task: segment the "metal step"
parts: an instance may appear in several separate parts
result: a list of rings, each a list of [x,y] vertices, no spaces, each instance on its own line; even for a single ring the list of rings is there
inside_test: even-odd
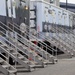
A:
[[[41,48],[34,44],[30,41],[25,38],[24,38],[22,42],[26,45],[29,46],[28,44],[30,44],[30,47],[34,49],[34,51],[35,51],[41,55],[43,55],[43,58],[46,59],[46,56],[49,55],[50,57],[51,53],[50,55],[49,53],[45,51]],[[52,59],[48,57],[48,61],[50,59]],[[22,46],[22,44],[18,44],[21,46]],[[15,44],[14,41],[13,43]],[[24,46],[24,45],[23,44],[23,46]]]
[[[15,50],[14,52],[13,49],[14,50],[12,47],[12,50],[13,52],[12,53],[15,57],[17,54]],[[21,57],[24,58],[20,55],[19,57],[19,52],[18,54],[19,58],[18,56],[19,60]],[[26,61],[23,60],[23,62],[27,63],[26,62]],[[27,64],[29,64],[28,61]],[[8,48],[8,50],[9,50],[9,49]],[[32,62],[31,61],[31,63],[32,63]],[[35,66],[35,63],[34,64]],[[29,67],[30,67],[30,66],[29,65]]]
[[[4,47],[1,46],[2,50],[19,63],[24,66],[24,67],[27,68],[28,70],[31,70],[32,67],[31,67],[32,66],[27,63],[25,61],[27,61],[27,60],[25,60],[25,57],[19,54],[17,51],[18,54],[15,53],[15,54],[12,53],[13,54],[9,53],[9,51],[7,51],[6,49],[4,49]],[[24,60],[21,60],[21,56],[24,57]],[[19,55],[16,57],[16,55]],[[12,48],[13,50],[15,50]],[[7,46],[9,48],[9,47]],[[16,52],[16,51],[15,52]],[[16,54],[16,55],[15,54]],[[19,56],[19,57],[18,57]],[[23,62],[24,61],[24,62]]]
[[[17,69],[16,69],[7,62],[0,57],[0,71],[6,75],[11,74],[15,74],[16,75],[17,73]]]
[[[71,46],[70,46],[66,43],[64,43],[66,42],[60,39],[60,43],[63,45],[64,48],[66,45],[66,49],[69,54],[72,54],[73,57],[73,50]],[[59,40],[59,39],[55,38],[58,40]]]
[[[0,58],[0,63],[3,63],[5,61],[1,59]]]
[[[49,53],[43,50],[42,48],[39,47],[32,43],[33,43],[16,32],[18,36],[20,36],[21,38],[20,40],[18,39],[20,41],[21,40],[22,43],[24,43],[26,46],[30,48],[33,48],[35,52],[39,53],[42,56],[42,60],[40,60],[38,59],[39,57],[37,57],[37,55],[35,55],[35,60],[36,60],[36,62],[37,62],[42,65],[42,66],[45,65],[46,62],[45,61],[42,61],[44,58],[45,60],[50,60],[51,63],[51,59],[53,64],[54,57],[50,57],[51,55]],[[19,57],[17,58],[17,61],[23,65],[25,65],[25,67],[27,67],[30,68],[30,65],[29,64],[26,65],[26,63],[25,64],[23,63],[24,60],[19,59]],[[13,44],[16,45],[17,41],[13,38]],[[15,58],[16,57],[16,55],[14,56],[14,54],[12,52],[11,57],[13,55],[14,57],[13,58]],[[31,57],[33,55],[33,52],[30,51]],[[9,40],[8,40],[8,43],[10,41],[11,38],[10,38],[10,35],[9,35]],[[12,32],[14,32],[15,33],[15,31],[12,30]],[[19,46],[21,46],[21,44]],[[31,46],[29,47],[29,45]],[[21,48],[20,51],[21,51]],[[34,64],[34,65],[36,65]],[[4,24],[3,24],[4,25]],[[6,25],[5,26],[6,26]],[[12,43],[12,42],[11,42]],[[9,52],[9,51],[8,51]],[[33,56],[34,57],[34,56]],[[45,62],[45,63],[44,63]],[[43,64],[43,65],[42,64]]]
[[[51,54],[50,54],[42,49],[42,48],[41,48],[31,42],[31,41],[29,41],[27,38],[24,37],[17,32],[16,32],[3,23],[4,23],[0,22],[4,26],[11,30],[13,33],[16,33],[18,37],[20,37],[21,39],[17,38],[17,40],[21,41],[25,45],[29,47],[29,44],[31,48],[32,48],[39,53],[45,59],[46,59],[46,57],[48,55],[50,56]],[[49,56],[47,60],[50,60],[51,58]],[[45,54],[45,53],[48,53],[48,54]],[[10,25],[12,25],[11,23]],[[5,29],[6,31],[8,31]],[[10,35],[8,35],[10,37]],[[10,38],[11,39],[11,38]],[[15,40],[15,39],[14,39]],[[15,41],[16,42],[16,41]],[[13,42],[14,43],[14,42]],[[45,55],[44,54],[45,54]]]
[[[28,54],[31,55],[31,59],[35,60],[39,65],[43,66],[42,63],[44,64],[44,61],[42,61],[43,58],[40,57],[38,54],[37,55],[35,51],[33,51],[29,48],[21,44],[19,41],[18,44],[19,45],[18,47],[20,48],[21,50],[25,51],[25,53],[26,53]],[[37,61],[35,59],[37,59]],[[35,59],[32,58],[35,58]],[[40,58],[41,58],[41,61]],[[20,46],[20,47],[19,46]],[[37,57],[38,57],[38,58]],[[47,63],[47,62],[46,63]]]
[[[31,33],[27,32],[24,34],[30,38],[32,38],[35,39],[36,41],[39,41],[39,39]],[[41,43],[43,46],[48,46],[47,49],[49,49],[50,51],[55,50],[47,45],[48,45],[43,42],[43,41],[41,41],[42,43]],[[18,30],[21,31],[18,29],[19,28],[19,25],[18,25],[14,23],[15,24],[15,28],[18,29]],[[52,50],[49,49],[49,48],[51,48]],[[10,23],[11,25],[14,25]],[[26,39],[24,39],[25,41]],[[45,53],[47,53],[46,51]],[[23,35],[22,38],[23,38]],[[29,28],[28,28],[29,29]],[[42,35],[41,36],[42,36]],[[28,42],[29,43],[29,42]],[[34,46],[34,45],[33,46]],[[37,48],[37,47],[36,48]],[[48,48],[49,47],[49,48]],[[39,50],[39,49],[38,49]],[[43,50],[43,49],[42,49]],[[45,56],[45,55],[44,56]]]
[[[70,55],[71,51],[68,50],[70,49],[65,46],[67,45],[65,45],[61,42],[59,41],[61,40],[56,40],[56,38],[53,38],[51,41],[52,45],[53,44],[58,48],[64,52],[65,53]],[[57,43],[54,44],[54,43],[55,41]]]

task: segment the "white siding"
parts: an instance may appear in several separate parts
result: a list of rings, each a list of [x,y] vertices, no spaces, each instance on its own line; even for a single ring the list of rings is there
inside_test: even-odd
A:
[[[5,16],[6,16],[6,2],[5,1],[7,0],[1,0],[0,3],[0,15]]]

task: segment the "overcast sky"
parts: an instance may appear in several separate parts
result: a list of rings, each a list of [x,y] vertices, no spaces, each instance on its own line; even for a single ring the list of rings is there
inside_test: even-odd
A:
[[[67,0],[69,2],[67,3],[71,3],[75,4],[75,0]],[[66,0],[61,0],[59,1],[62,2],[66,2]]]

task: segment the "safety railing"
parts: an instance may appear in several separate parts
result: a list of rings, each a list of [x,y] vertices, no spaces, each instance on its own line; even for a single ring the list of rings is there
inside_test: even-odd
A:
[[[3,31],[0,31],[1,34],[3,34],[4,36],[6,36],[7,39],[3,39],[8,42],[9,44],[7,44],[11,46],[12,45],[15,48],[16,52],[20,51],[21,52],[27,56],[28,56],[28,58],[31,57],[22,50],[20,48],[17,47],[17,40],[14,39],[15,42],[15,44],[11,43],[9,40],[13,40],[13,38],[10,37],[10,36],[7,37],[6,33],[3,33],[6,32],[7,30],[4,28],[0,26],[0,27]],[[3,31],[5,31],[3,32]],[[9,39],[7,40],[7,39]],[[17,53],[16,54],[17,54]],[[34,60],[35,60],[35,59]]]
[[[52,27],[53,30],[55,30],[55,34],[56,36],[52,38],[55,38],[56,39],[59,38],[59,41],[60,41],[65,44],[64,45],[66,45],[67,48],[70,49],[70,51],[72,51],[73,53],[74,49],[72,45],[68,43],[68,41],[66,41],[67,38],[66,39],[62,39],[65,38],[65,35],[64,36],[60,36],[60,34],[64,34],[64,33],[62,29],[57,29],[57,26],[56,27],[55,26],[54,27]],[[64,37],[62,38],[62,37]],[[68,39],[70,41],[70,40]],[[61,43],[60,44],[61,44]]]
[[[66,33],[67,29],[65,32],[65,29],[59,28],[58,29],[54,27],[53,28],[55,31],[56,29],[56,36],[60,38],[58,39],[61,39],[66,45],[72,49],[74,49],[73,43],[74,44],[70,39],[72,38],[67,37],[68,34],[72,34],[70,33]],[[62,35],[64,36],[61,36]]]
[[[47,56],[46,57],[43,53],[47,51],[43,51],[42,53],[42,49],[37,46],[22,36],[16,32],[17,34],[18,37],[22,38],[22,40],[20,39],[16,39],[22,42],[30,48],[30,47],[34,49],[35,51],[36,53],[36,51],[42,55],[42,57],[46,58]],[[9,29],[13,32],[15,33],[15,31],[10,28],[1,22],[0,23],[4,26],[8,28],[6,29]]]
[[[57,51],[50,46],[47,45],[47,44],[40,40],[39,44],[43,47],[45,47],[47,52],[47,50],[48,50],[52,52],[52,55],[54,55],[54,51],[57,52]],[[39,41],[39,39],[35,36],[26,31],[24,34],[30,38],[32,38],[36,40],[37,41]],[[14,25],[12,24],[9,22],[9,25],[10,23],[13,27],[14,26],[14,28],[18,30],[20,33],[21,31],[19,25],[18,26],[15,22]],[[27,29],[29,29],[28,27]],[[57,54],[57,53],[56,52],[56,54]]]
[[[75,40],[75,36],[73,32],[72,33],[71,29],[63,29],[61,28],[59,29],[64,31],[62,32],[66,32],[64,33],[68,34],[68,36],[64,36],[69,40],[67,41],[73,45],[75,45],[75,41],[73,40]]]

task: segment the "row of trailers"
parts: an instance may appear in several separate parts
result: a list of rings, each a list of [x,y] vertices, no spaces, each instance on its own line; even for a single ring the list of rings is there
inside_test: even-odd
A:
[[[75,55],[75,46],[74,48],[75,41],[74,43],[75,35],[73,32],[74,32],[75,18],[75,14],[71,12],[56,6],[51,4],[44,1],[39,1],[19,0],[2,0],[0,3],[0,72],[1,72],[6,75],[10,75],[12,73],[16,75],[17,73],[17,71],[31,71],[38,67],[42,67],[42,68],[48,65],[49,64],[53,63],[53,64],[57,62],[57,55],[63,53],[64,53],[66,57],[71,57]]]
[[[31,1],[30,8],[31,12],[30,10],[30,27],[35,27],[38,33],[39,32],[43,32],[41,33],[45,32],[49,32],[51,30],[51,26],[54,25],[60,27],[58,26],[67,27],[74,27],[75,23],[75,14],[67,10],[61,8],[49,3],[42,1],[38,0],[40,1]],[[34,20],[31,19],[34,18]]]
[[[75,15],[74,13],[69,11],[56,6],[52,4],[48,3],[44,1],[39,0],[35,1],[36,0],[31,1],[27,0],[29,1],[21,0],[16,0],[18,1],[14,0],[2,0],[4,1],[0,2],[0,12],[1,10],[0,15],[0,19],[3,23],[7,23],[7,21],[11,21],[10,22],[12,21],[20,25],[22,24],[20,23],[25,23],[25,26],[26,24],[29,28],[30,26],[30,28],[29,32],[33,32],[34,34],[34,31],[45,33],[43,32],[49,32],[51,30],[51,26],[54,25],[60,27],[58,26],[66,27],[70,27],[74,28],[75,22]]]

